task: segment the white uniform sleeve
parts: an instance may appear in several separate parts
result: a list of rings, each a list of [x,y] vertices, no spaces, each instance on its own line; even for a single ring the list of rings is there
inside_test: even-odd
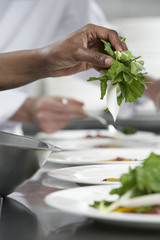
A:
[[[0,94],[0,124],[1,124],[10,119],[10,117],[14,115],[24,102],[28,96],[24,93],[17,90],[9,90],[5,91],[1,91]]]

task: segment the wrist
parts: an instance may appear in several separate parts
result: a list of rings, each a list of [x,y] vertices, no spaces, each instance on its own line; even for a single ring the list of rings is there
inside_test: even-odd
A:
[[[50,47],[51,46],[46,46],[48,47],[44,47],[37,50],[38,54],[37,52],[37,57],[39,58],[39,62],[40,70],[41,78],[44,78],[53,76],[53,64],[51,60],[49,60],[53,58],[49,56],[51,55],[51,54]]]

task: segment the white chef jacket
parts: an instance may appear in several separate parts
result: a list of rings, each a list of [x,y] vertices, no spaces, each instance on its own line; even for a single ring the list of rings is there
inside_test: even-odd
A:
[[[37,48],[42,47],[61,38],[88,23],[92,23],[105,26],[109,28],[113,28],[109,22],[107,22],[106,18],[99,7],[94,0],[0,0],[0,53],[13,51],[17,50]],[[0,130],[18,134],[22,134],[21,122],[7,121],[22,105],[28,96],[32,95],[35,83],[33,83],[13,90],[1,91],[0,94]]]

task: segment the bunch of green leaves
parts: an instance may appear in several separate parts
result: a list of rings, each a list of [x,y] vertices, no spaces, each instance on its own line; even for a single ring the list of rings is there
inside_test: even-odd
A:
[[[139,96],[140,97],[141,97],[146,87],[146,84],[144,80],[145,78],[145,74],[147,73],[143,73],[144,67],[143,68],[144,63],[143,60],[137,60],[142,57],[140,56],[136,57],[132,56],[131,52],[128,50],[124,52],[118,51],[114,51],[110,43],[104,40],[100,40],[104,43],[104,48],[100,52],[104,53],[112,57],[113,58],[112,62],[113,64],[110,69],[106,70],[104,74],[104,76],[98,78],[94,77],[89,78],[88,81],[91,81],[100,80],[101,90],[101,99],[103,99],[106,93],[108,82],[109,80],[113,80],[113,85],[117,85],[117,87],[119,87],[120,92],[117,98],[118,105],[120,106],[123,100],[125,100],[125,102],[135,102]],[[121,41],[124,43],[125,39],[124,37]]]
[[[118,188],[112,190],[110,194],[117,194],[121,196],[128,191],[132,189],[133,189],[132,197],[133,197],[154,193],[160,193],[160,155],[156,155],[155,153],[151,153],[149,157],[144,161],[142,166],[137,166],[136,168],[132,169],[130,168],[128,173],[122,175],[120,179],[122,185]]]
[[[123,133],[127,135],[135,134],[137,131],[137,129],[132,127],[123,127],[121,131]]]

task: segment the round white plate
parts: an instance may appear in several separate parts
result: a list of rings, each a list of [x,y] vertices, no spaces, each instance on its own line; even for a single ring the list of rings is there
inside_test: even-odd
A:
[[[103,130],[89,129],[85,130],[81,129],[82,130],[62,130],[55,132],[57,133],[50,134],[42,133],[38,133],[37,136],[41,138],[51,138],[55,140],[67,140],[82,139],[86,139],[87,136],[89,136],[93,138],[99,137],[103,137],[105,138],[109,137],[113,137],[113,134],[106,129],[105,130],[101,129]]]
[[[85,130],[62,130],[55,132],[57,133],[49,134],[43,133],[39,133],[36,135],[40,138],[45,138],[57,140],[67,140],[82,139],[86,139],[87,135],[88,136],[95,138],[98,138],[98,136],[103,138],[112,137],[116,137],[115,134],[111,133],[109,130],[105,129],[89,129]],[[122,134],[117,136],[118,140],[119,138],[136,139],[142,139],[142,138],[146,140],[148,138],[154,137],[157,136],[153,133],[148,131],[138,131],[134,134]]]
[[[91,185],[100,184],[105,184],[103,185],[110,184],[115,184],[115,181],[103,181],[104,179],[109,178],[114,178],[119,179],[120,177],[123,173],[127,173],[129,169],[129,167],[133,168],[140,164],[141,163],[133,164],[128,164],[130,163],[121,165],[123,164],[111,165],[113,164],[107,165],[97,165],[81,166],[77,167],[63,168],[55,170],[50,171],[49,170],[48,175],[56,179],[64,180],[70,182],[78,183],[83,184],[93,184]]]
[[[95,201],[107,200],[112,201],[116,200],[118,198],[109,194],[112,189],[120,185],[110,185],[106,186],[102,186],[95,186],[75,188],[67,190],[63,190],[49,194],[45,199],[45,203],[49,206],[69,213],[80,215],[88,217],[95,219],[101,220],[112,223],[114,222],[120,224],[139,226],[155,228],[159,228],[160,222],[160,215],[148,214],[121,213],[107,213],[101,212],[89,206],[91,204]]]
[[[55,163],[73,165],[79,165],[100,164],[124,164],[128,163],[125,161],[110,161],[108,160],[114,159],[118,157],[135,160],[133,159],[142,160],[143,160],[148,157],[151,152],[156,152],[154,153],[160,154],[160,150],[156,149],[138,148],[112,148],[104,149],[98,148],[96,149],[90,149],[82,150],[58,152],[56,153],[52,153],[48,159],[48,161]],[[133,162],[132,163],[136,163],[138,161],[132,161]],[[127,162],[131,163],[131,160]]]
[[[130,135],[124,135],[124,134],[117,136],[114,135],[107,130],[63,130],[53,134],[45,134],[45,133],[37,135],[39,138],[44,140],[45,141],[58,146],[59,148],[70,150],[77,149],[98,148],[98,147],[105,148],[122,148],[126,147],[129,148],[133,147],[136,148],[141,148],[156,147],[160,146],[160,137],[156,136],[154,133],[148,132],[137,132],[136,134]],[[92,137],[87,138],[85,137],[90,136]],[[96,137],[98,136],[96,135],[100,136],[102,137]]]

